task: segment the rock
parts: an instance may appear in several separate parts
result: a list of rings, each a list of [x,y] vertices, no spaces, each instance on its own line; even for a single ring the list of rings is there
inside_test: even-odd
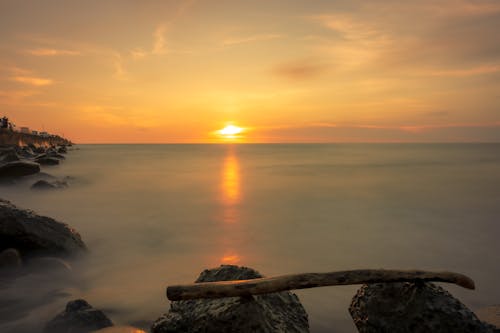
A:
[[[94,333],[146,333],[146,332],[136,327],[130,326],[114,326],[112,327],[104,328],[97,331],[92,332]]]
[[[62,146],[58,148],[57,151],[59,154],[66,154],[67,152],[67,148],[64,146]]]
[[[47,149],[41,146],[39,147],[35,147],[31,149],[36,153],[39,154],[45,153],[46,150]]]
[[[54,151],[54,152],[47,153],[47,156],[50,157],[60,159],[62,160],[65,159],[65,155],[64,157],[63,155],[59,153]]]
[[[22,260],[20,254],[17,250],[12,248],[8,248],[0,252],[0,269],[12,269],[19,268],[22,264]]]
[[[112,326],[114,325],[111,321],[102,311],[95,309],[84,300],[82,299],[77,299],[67,303],[65,311],[62,312],[46,324],[43,331],[45,333],[85,333]]]
[[[74,254],[85,251],[86,247],[80,236],[76,231],[65,224],[48,217],[41,216],[31,211],[21,209],[15,206],[8,201],[0,199],[0,250],[12,247],[18,249],[23,256],[44,254],[60,256]]]
[[[19,161],[20,159],[19,155],[18,154],[14,148],[10,148],[12,149],[8,149],[0,151],[0,161],[4,163],[16,161]]]
[[[35,154],[30,147],[27,146],[22,148],[18,151],[18,154],[25,158],[31,158],[35,157]]]
[[[35,162],[39,163],[41,165],[57,165],[60,163],[59,160],[59,159],[52,157],[39,157],[35,159]]]
[[[170,311],[154,322],[151,329],[151,333],[163,333],[184,332],[188,333],[201,332],[211,333],[220,332],[309,332],[308,317],[297,296],[289,292],[281,292],[244,298],[236,297],[229,298],[192,300],[172,302]],[[262,277],[258,272],[250,268],[228,265],[224,265],[217,268],[203,271],[195,282],[207,282],[233,280],[252,279]]]
[[[494,328],[490,325],[482,322],[463,304],[442,288],[431,283],[387,283],[365,285],[361,287],[353,298],[349,311],[359,332],[366,333],[398,332],[403,333],[422,333],[426,332],[441,333],[491,333],[495,332]]]
[[[20,177],[29,175],[37,173],[40,171],[40,165],[36,163],[25,161],[12,161],[14,162],[9,162],[0,166],[0,178],[16,177]]]
[[[39,190],[56,189],[60,189],[68,187],[68,183],[66,181],[56,180],[53,181],[41,180],[36,181],[31,187],[31,189]]]

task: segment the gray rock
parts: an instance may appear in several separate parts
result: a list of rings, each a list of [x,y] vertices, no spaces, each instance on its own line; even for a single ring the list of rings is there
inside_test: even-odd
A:
[[[21,267],[22,263],[22,260],[20,254],[17,250],[12,248],[8,248],[0,252],[0,269],[15,269]]]
[[[67,225],[51,218],[38,215],[32,211],[20,209],[7,201],[0,198],[0,250],[8,248],[15,248],[19,250],[23,256],[43,254],[61,256],[73,254],[86,250],[86,247],[78,233]]]
[[[14,161],[10,162],[0,165],[0,178],[19,177],[25,176],[37,173],[40,171],[40,165],[36,163],[25,161]]]
[[[66,181],[56,180],[51,181],[45,180],[38,180],[38,181],[34,183],[31,187],[32,189],[39,190],[62,189],[68,187],[68,183]]]
[[[50,157],[46,156],[47,157],[37,157],[35,160],[35,162],[40,164],[41,165],[57,165],[60,163],[59,159],[58,159],[54,157]]]
[[[386,284],[372,284],[362,286],[353,298],[349,311],[360,333],[383,333],[387,332],[410,333],[426,333],[430,332],[437,333],[491,333],[496,332],[492,326],[482,322],[464,305],[444,289],[431,283],[388,283]]]
[[[297,296],[289,292],[281,292],[244,298],[236,297],[216,299],[204,299],[172,302],[170,311],[161,317],[152,325],[151,333],[163,333],[184,332],[188,333],[203,332],[207,333],[232,332],[309,332],[308,317]],[[228,265],[224,265],[217,268],[203,271],[195,282],[206,282],[251,279],[262,277],[258,272],[250,268]]]
[[[114,326],[111,321],[102,311],[95,309],[84,300],[79,298],[78,300],[74,300],[67,303],[65,311],[62,312],[46,324],[43,331],[45,333],[85,333],[90,332],[107,327]]]

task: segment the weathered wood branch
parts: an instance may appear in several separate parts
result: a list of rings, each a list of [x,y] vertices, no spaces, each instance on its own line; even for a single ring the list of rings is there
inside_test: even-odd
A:
[[[211,282],[197,283],[186,285],[176,285],[167,287],[166,293],[169,300],[174,301],[204,298],[215,298],[257,295],[296,289],[300,289],[338,285],[345,285],[378,283],[401,282],[432,281],[453,283],[468,289],[476,289],[473,280],[462,274],[450,272],[435,272],[415,270],[406,271],[377,269],[375,270],[366,269],[362,270],[355,270],[324,273],[309,273],[279,276],[275,277],[246,280]]]

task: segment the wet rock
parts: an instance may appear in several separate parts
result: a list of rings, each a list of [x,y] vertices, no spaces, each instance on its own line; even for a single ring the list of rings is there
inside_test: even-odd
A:
[[[50,157],[46,156],[47,157],[37,157],[35,160],[35,162],[40,164],[41,165],[57,165],[60,163],[59,159],[58,159],[54,157]]]
[[[0,269],[14,269],[19,268],[22,264],[22,260],[20,254],[17,250],[12,248],[8,248],[0,252]]]
[[[366,333],[398,332],[403,333],[425,333],[429,332],[438,333],[491,333],[496,332],[492,326],[482,322],[463,304],[442,288],[431,283],[388,283],[386,284],[374,284],[362,286],[353,298],[349,311],[359,332]]]
[[[8,248],[17,248],[23,256],[28,255],[39,255],[44,254],[60,256],[74,254],[86,250],[86,247],[78,233],[67,225],[48,217],[38,215],[30,210],[21,209],[15,206],[8,201],[0,199],[0,250]]]
[[[297,296],[289,292],[281,292],[244,298],[235,297],[216,299],[203,299],[172,302],[170,311],[158,319],[151,328],[151,333],[162,333],[185,332],[189,333],[200,332],[212,333],[219,332],[309,332],[308,317]],[[233,280],[252,279],[262,277],[258,272],[250,268],[228,265],[224,265],[217,268],[203,271],[195,282],[207,282]]]
[[[38,180],[38,181],[34,183],[31,187],[32,189],[39,190],[64,189],[62,188],[64,188],[68,187],[68,183],[66,181],[56,180],[49,181],[47,180]]]
[[[39,147],[32,147],[32,149],[36,154],[40,154],[45,153],[46,150],[47,149],[41,146]]]
[[[18,152],[18,154],[24,158],[31,158],[35,157],[35,153],[33,151],[30,147],[26,146],[27,147],[22,147]]]
[[[0,162],[6,163],[9,162],[18,161],[21,159],[17,152],[14,148],[8,148],[10,149],[5,149],[0,151]]]
[[[111,321],[102,311],[95,309],[84,300],[83,299],[79,299],[68,302],[65,310],[59,314],[53,319],[47,323],[43,331],[45,333],[86,333],[112,326],[114,325]]]
[[[40,171],[40,164],[26,161],[14,161],[0,165],[0,178],[19,177],[25,176],[37,173]]]

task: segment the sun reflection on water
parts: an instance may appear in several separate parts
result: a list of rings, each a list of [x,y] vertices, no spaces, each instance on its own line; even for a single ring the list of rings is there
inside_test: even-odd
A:
[[[239,165],[238,160],[234,152],[231,149],[227,156],[225,157],[224,162],[221,188],[222,186],[222,199],[223,203],[226,207],[231,206],[237,204],[240,200],[241,193],[240,192],[240,176]]]
[[[242,258],[237,250],[240,246],[238,239],[241,239],[238,236],[240,228],[240,207],[242,199],[241,178],[241,172],[238,158],[235,146],[229,146],[226,156],[224,158],[222,166],[220,188],[220,218],[223,223],[220,225],[221,231],[221,239],[219,239],[220,252],[217,260],[219,264],[234,265],[239,264],[242,260]]]

